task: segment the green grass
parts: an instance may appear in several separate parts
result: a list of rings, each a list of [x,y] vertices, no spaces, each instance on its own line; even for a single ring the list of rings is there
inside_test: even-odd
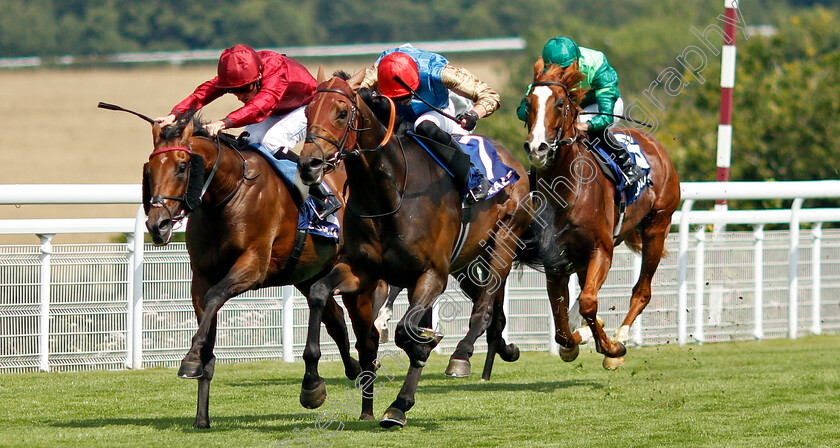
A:
[[[478,381],[484,355],[476,355],[471,378],[451,379],[441,375],[448,358],[434,355],[427,367],[405,429],[380,430],[377,422],[360,421],[340,408],[349,402],[343,391],[347,388],[359,400],[351,382],[343,378],[341,363],[325,362],[320,366],[330,394],[323,408],[308,411],[297,404],[303,363],[262,362],[218,365],[211,392],[211,430],[193,430],[196,381],[176,379],[175,370],[159,368],[137,371],[0,375],[0,446],[130,446],[273,447],[285,439],[308,430],[311,446],[340,447],[580,446],[651,447],[772,447],[837,446],[840,440],[840,349],[839,336],[820,336],[801,339],[685,346],[661,346],[630,349],[625,368],[611,373],[602,369],[600,356],[585,348],[578,360],[567,364],[545,353],[524,353],[519,361],[510,365],[497,360],[492,382]],[[402,377],[387,383],[375,402],[375,411],[379,416],[396,396]],[[315,430],[319,414],[329,422],[330,410],[337,421],[328,427],[333,439],[325,440]],[[292,440],[284,446],[307,446],[305,442]]]

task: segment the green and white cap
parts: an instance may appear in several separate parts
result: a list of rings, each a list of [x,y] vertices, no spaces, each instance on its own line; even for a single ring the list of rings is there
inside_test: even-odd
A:
[[[543,48],[542,55],[543,59],[546,64],[557,64],[564,68],[569,66],[575,62],[580,56],[580,50],[577,44],[572,40],[566,37],[557,37],[548,41]]]

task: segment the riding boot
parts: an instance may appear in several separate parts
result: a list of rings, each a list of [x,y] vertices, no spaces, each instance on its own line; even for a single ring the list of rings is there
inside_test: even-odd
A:
[[[614,160],[626,177],[626,186],[628,187],[634,184],[644,176],[644,172],[634,161],[632,156],[624,145],[620,144],[609,129],[605,129],[604,131],[596,133],[596,137],[603,143],[603,148],[609,152],[613,156]]]
[[[327,217],[341,208],[342,204],[335,196],[333,193],[329,192],[323,182],[317,184],[309,187],[309,193],[312,198],[316,208],[316,215],[319,220],[323,220]]]
[[[418,134],[427,137],[441,145],[429,145],[429,149],[433,151],[436,156],[453,176],[456,185],[460,192],[468,189],[471,163],[469,156],[464,153],[459,143],[449,134],[440,129],[437,125],[429,121],[425,121],[419,124],[416,129]],[[482,178],[482,184],[474,189],[470,192],[476,201],[485,198],[489,190],[490,184],[486,179]]]

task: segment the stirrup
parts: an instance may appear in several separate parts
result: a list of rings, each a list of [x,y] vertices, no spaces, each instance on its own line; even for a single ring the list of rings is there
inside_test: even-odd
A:
[[[629,167],[623,173],[625,177],[627,182],[625,187],[629,187],[635,184],[644,176],[644,172],[641,168],[634,164]]]
[[[342,207],[341,202],[333,195],[329,195],[322,200],[314,198],[313,202],[316,204],[315,214],[319,221],[323,221],[325,219],[330,215],[334,213]]]
[[[489,193],[491,186],[490,182],[485,178],[481,176],[481,181],[479,185],[472,189],[468,191],[468,195],[472,198],[474,202],[478,202],[486,198]]]

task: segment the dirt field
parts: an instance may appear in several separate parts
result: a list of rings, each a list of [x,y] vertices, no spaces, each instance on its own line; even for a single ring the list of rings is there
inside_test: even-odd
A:
[[[215,74],[215,65],[206,66],[147,68],[142,67],[89,70],[0,70],[0,121],[5,129],[0,135],[0,184],[140,184],[141,170],[151,149],[150,126],[130,114],[101,110],[96,107],[99,101],[113,103],[154,117],[167,114],[173,105],[190,93],[199,84]],[[136,206],[16,206],[0,205],[0,219],[106,217],[134,217]],[[453,64],[466,67],[491,85],[502,86],[505,80],[503,73],[505,62],[501,59],[452,59]],[[374,57],[357,60],[302,61],[314,75],[320,63],[329,73],[340,68],[352,73],[373,61]],[[208,120],[221,118],[240,105],[233,96],[227,95],[205,108],[202,114]],[[33,235],[17,237],[0,235],[0,244],[35,243],[39,240]],[[60,243],[89,241],[94,237],[59,235],[53,242]],[[106,241],[109,237],[97,236],[93,240]]]

